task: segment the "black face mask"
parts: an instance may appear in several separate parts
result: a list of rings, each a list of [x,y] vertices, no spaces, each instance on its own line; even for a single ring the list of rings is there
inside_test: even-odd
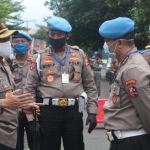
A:
[[[67,40],[66,41],[66,37],[64,37],[60,39],[54,39],[49,37],[49,41],[51,46],[55,49],[59,49],[63,47],[65,44]]]

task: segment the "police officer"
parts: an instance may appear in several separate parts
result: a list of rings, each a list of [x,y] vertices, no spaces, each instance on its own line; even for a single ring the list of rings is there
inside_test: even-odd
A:
[[[110,150],[128,150],[126,149],[133,150],[131,149],[138,150],[146,150],[150,149],[150,137],[148,133],[150,133],[150,113],[149,115],[150,109],[150,85],[149,87],[150,79],[150,67],[144,59],[141,54],[139,54],[135,46],[134,41],[134,21],[128,18],[124,17],[120,17],[115,19],[106,21],[100,26],[99,31],[102,37],[104,37],[106,43],[111,53],[115,53],[117,58],[119,62],[119,66],[113,78],[111,87],[111,91],[108,102],[104,104],[103,111],[104,109],[104,115],[105,127],[107,131],[106,135],[108,139],[111,143]]]
[[[83,133],[83,122],[82,118],[85,105],[87,99],[87,109],[88,115],[86,123],[89,127],[88,132],[90,133],[94,129],[96,125],[97,103],[97,99],[98,97],[95,84],[92,75],[90,66],[87,57],[81,49],[77,46],[71,46],[67,44],[67,40],[69,39],[72,28],[68,21],[62,18],[58,17],[53,17],[48,20],[48,27],[49,29],[48,34],[50,46],[45,52],[38,55],[31,61],[30,70],[27,77],[26,88],[26,92],[31,92],[35,97],[35,90],[37,87],[41,94],[43,103],[46,105],[41,110],[41,115],[39,120],[41,124],[43,130],[41,148],[43,150],[60,150],[61,140],[61,136],[63,139],[64,150],[84,150],[84,145],[82,131]]]
[[[100,97],[101,91],[101,71],[100,73],[103,64],[102,59],[101,61],[100,55],[98,51],[95,51],[93,56],[94,60],[92,66],[94,73],[94,78],[96,85],[98,93],[98,97]]]
[[[18,31],[18,33],[14,35],[13,34],[12,40],[13,52],[16,54],[12,64],[14,68],[12,72],[13,73],[13,77],[16,84],[17,88],[21,89],[20,94],[22,94],[25,87],[25,85],[27,74],[28,73],[31,60],[31,56],[29,55],[28,54],[28,50],[30,49],[32,38],[26,33],[22,31]],[[28,145],[30,149],[31,150],[32,150],[33,142],[32,143],[33,139],[30,137],[32,137],[29,133],[29,124],[26,115],[23,115],[23,116],[19,118],[19,141],[20,149],[18,150],[24,150],[24,129],[25,129],[27,136]]]
[[[7,26],[2,22],[0,22],[0,149],[3,150],[14,150],[16,149],[17,139],[18,116],[18,112],[17,108],[23,108],[24,112],[27,113],[32,113],[32,110],[30,106],[29,107],[29,103],[33,101],[33,97],[29,94],[18,95],[20,90],[16,90],[15,92],[16,87],[8,64],[6,61],[3,61],[3,58],[8,57],[11,53],[11,44],[9,40],[10,36],[17,32],[14,30],[8,30]]]

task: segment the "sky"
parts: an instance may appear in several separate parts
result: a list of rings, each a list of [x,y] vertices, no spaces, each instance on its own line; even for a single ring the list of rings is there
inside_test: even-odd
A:
[[[28,22],[28,27],[31,28],[36,29],[36,28],[35,24],[46,25],[45,21],[44,23],[43,21],[43,17],[52,16],[53,16],[52,11],[51,11],[46,7],[44,5],[45,0],[23,0],[22,5],[24,5],[26,8],[22,14],[21,13],[22,19],[23,20],[26,22],[22,25],[26,27],[27,27],[27,20]]]

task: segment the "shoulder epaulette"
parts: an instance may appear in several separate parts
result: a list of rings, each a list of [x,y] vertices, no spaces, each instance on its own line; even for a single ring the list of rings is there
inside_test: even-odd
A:
[[[70,46],[70,48],[75,50],[79,50],[79,47],[77,46]]]
[[[9,65],[7,61],[5,60],[3,60],[5,66],[8,66]]]
[[[139,53],[144,54],[146,54],[144,53],[150,52],[150,49],[147,49],[145,50]]]

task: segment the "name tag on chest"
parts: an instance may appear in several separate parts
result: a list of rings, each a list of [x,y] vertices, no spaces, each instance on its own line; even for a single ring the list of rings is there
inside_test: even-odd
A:
[[[62,74],[62,83],[69,83],[69,75],[67,74]]]

